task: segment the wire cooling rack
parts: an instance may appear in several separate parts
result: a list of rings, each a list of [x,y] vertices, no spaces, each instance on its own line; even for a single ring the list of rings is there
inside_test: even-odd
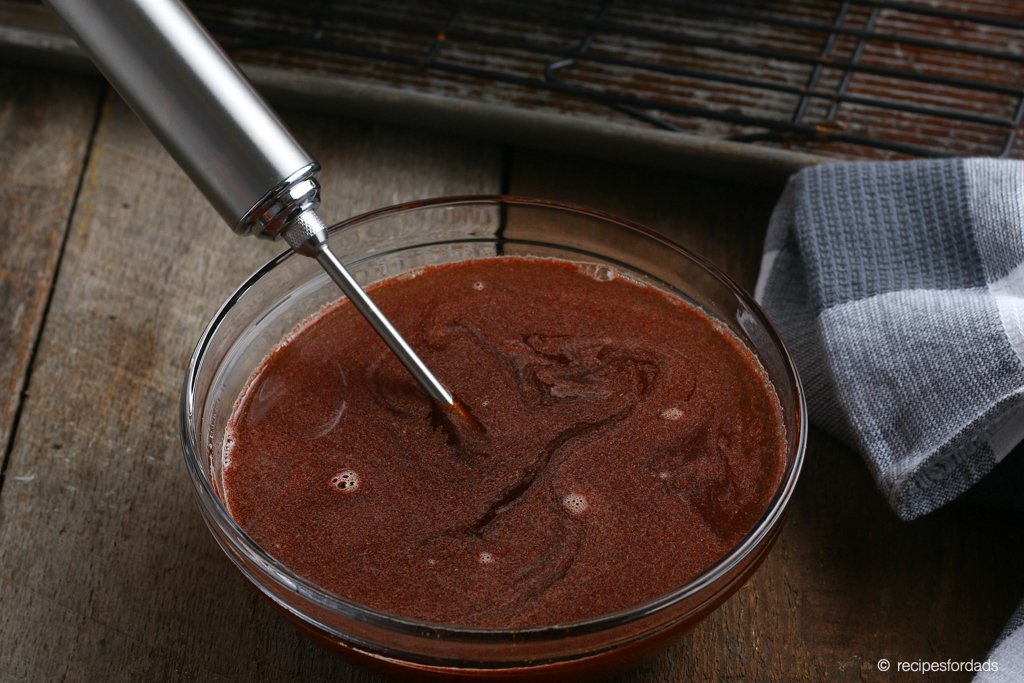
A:
[[[830,156],[878,158],[962,155],[1022,156],[1016,137],[1024,111],[1024,2],[886,2],[869,0],[772,2],[692,2],[684,0],[607,0],[591,2],[416,2],[389,0],[370,2],[248,0],[236,3],[195,0],[191,7],[240,61],[379,81],[399,88],[416,89],[569,115],[623,119],[654,128],[809,151]]]
[[[1024,114],[1024,3],[1019,0],[720,0],[507,0],[502,2],[427,0],[187,0],[190,6],[257,84],[279,104],[295,104],[630,160],[674,166],[679,158],[709,173],[718,162],[741,174],[753,166],[781,176],[803,165],[832,158],[881,159],[967,155],[1023,158],[1024,146],[1018,134]],[[0,0],[0,57],[88,64],[69,37],[37,1]]]

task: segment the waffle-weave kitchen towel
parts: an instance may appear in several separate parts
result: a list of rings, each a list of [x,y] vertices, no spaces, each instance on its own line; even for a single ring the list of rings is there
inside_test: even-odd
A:
[[[885,498],[900,517],[911,520],[950,502],[984,476],[1024,438],[1024,161],[960,159],[878,163],[843,163],[805,169],[791,179],[771,219],[755,296],[777,325],[795,359],[806,390],[811,420],[861,453]],[[1024,604],[992,652],[1003,670],[979,681],[1024,681]]]
[[[991,651],[988,656],[988,661],[997,665],[996,669],[981,672],[974,677],[973,683],[1018,683],[1024,680],[1024,603],[1022,603]]]
[[[972,159],[826,165],[807,169],[793,176],[771,219],[756,296],[778,326],[796,360],[807,393],[811,419],[861,453],[889,504],[904,520],[921,516],[954,499],[991,470],[1024,436],[1024,161]]]

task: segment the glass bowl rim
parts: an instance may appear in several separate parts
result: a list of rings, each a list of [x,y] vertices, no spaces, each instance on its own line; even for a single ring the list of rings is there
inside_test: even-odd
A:
[[[698,593],[739,565],[763,540],[785,514],[802,468],[808,435],[806,398],[796,365],[779,332],[758,303],[719,268],[700,255],[641,224],[601,210],[560,201],[503,195],[459,195],[412,201],[377,209],[347,219],[328,227],[330,235],[391,214],[448,206],[479,204],[536,206],[582,214],[633,230],[679,253],[703,268],[749,308],[781,354],[795,394],[796,452],[765,512],[750,531],[721,558],[685,583],[642,603],[594,617],[559,624],[526,628],[468,627],[423,621],[375,610],[325,590],[291,570],[259,546],[231,516],[207,474],[191,418],[198,373],[211,340],[234,305],[267,274],[288,258],[304,258],[287,249],[253,273],[228,297],[205,328],[190,359],[181,394],[179,430],[184,457],[198,500],[219,525],[228,527],[225,534],[234,549],[257,567],[273,569],[274,575],[263,571],[281,590],[296,594],[331,612],[390,631],[437,640],[496,643],[517,643],[572,638],[622,626],[670,608]],[[330,630],[317,619],[267,595],[296,616]],[[500,237],[470,238],[440,242],[502,242]],[[244,577],[247,573],[231,553],[226,553]]]

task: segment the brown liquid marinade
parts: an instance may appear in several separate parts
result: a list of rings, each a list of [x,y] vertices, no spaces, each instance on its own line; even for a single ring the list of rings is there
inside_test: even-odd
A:
[[[685,582],[724,555],[755,525],[780,483],[786,456],[780,405],[762,367],[737,338],[695,308],[657,290],[611,276],[609,270],[550,259],[498,257],[432,267],[369,287],[377,303],[440,379],[483,426],[478,431],[437,411],[353,307],[344,301],[328,307],[301,326],[258,367],[237,402],[228,429],[231,444],[223,475],[230,513],[259,545],[304,577],[337,594],[380,611],[433,622],[470,626],[535,627],[595,616],[644,602]]]

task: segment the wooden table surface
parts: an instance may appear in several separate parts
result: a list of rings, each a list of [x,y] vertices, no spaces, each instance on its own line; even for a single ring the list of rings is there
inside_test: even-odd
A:
[[[243,583],[211,540],[193,500],[177,435],[179,391],[190,353],[203,327],[232,289],[281,247],[234,236],[125,105],[99,81],[0,66],[0,445],[5,457],[0,492],[0,681],[373,681],[304,640]],[[957,502],[924,519],[904,524],[888,509],[858,456],[819,431],[812,431],[805,467],[782,538],[757,575],[728,602],[668,652],[616,680],[622,683],[701,681],[917,681],[921,674],[880,673],[876,660],[982,660],[1024,592],[1024,518]],[[336,117],[284,112],[288,123],[323,165],[324,219],[331,221],[393,203],[430,196],[504,191],[587,203],[641,222],[704,254],[749,290],[755,283],[765,226],[780,190],[562,156]],[[969,680],[969,673],[928,679]]]

